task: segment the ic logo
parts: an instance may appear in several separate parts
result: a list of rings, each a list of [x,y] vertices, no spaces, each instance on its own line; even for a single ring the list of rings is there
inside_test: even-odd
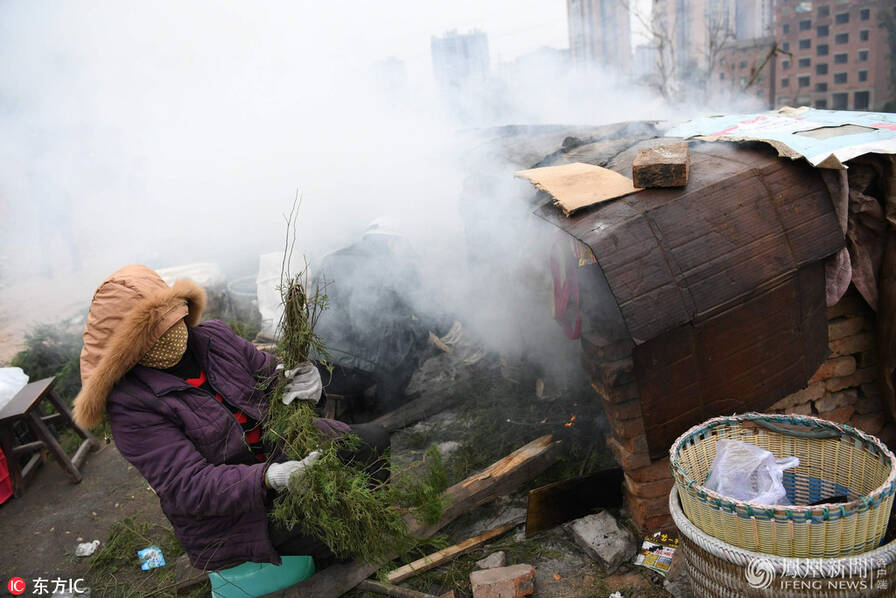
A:
[[[774,566],[770,560],[762,558],[757,558],[750,561],[745,572],[745,576],[748,583],[751,587],[758,589],[763,589],[768,588],[772,585],[775,575],[775,571]]]
[[[7,588],[10,593],[15,596],[20,595],[24,593],[26,589],[26,585],[25,580],[19,577],[14,577],[9,579]]]

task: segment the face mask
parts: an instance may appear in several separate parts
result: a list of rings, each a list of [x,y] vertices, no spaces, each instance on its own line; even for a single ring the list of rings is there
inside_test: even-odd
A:
[[[159,369],[164,369],[172,367],[180,361],[186,351],[188,335],[186,323],[182,319],[162,335],[152,348],[144,355],[138,364],[148,367]]]

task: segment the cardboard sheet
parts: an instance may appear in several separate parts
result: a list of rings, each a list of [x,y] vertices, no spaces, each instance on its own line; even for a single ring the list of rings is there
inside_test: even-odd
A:
[[[896,154],[896,114],[846,111],[817,110],[809,108],[783,108],[776,111],[762,113],[705,117],[686,122],[667,131],[668,137],[697,138],[707,141],[760,141],[768,143],[777,149],[780,155],[794,159],[803,157],[814,166],[823,168],[842,169],[844,162],[861,155],[871,153]]]
[[[549,194],[567,217],[582,208],[624,196],[642,190],[635,187],[631,179],[606,168],[582,163],[569,164],[518,171],[515,176],[529,180],[536,188]]]

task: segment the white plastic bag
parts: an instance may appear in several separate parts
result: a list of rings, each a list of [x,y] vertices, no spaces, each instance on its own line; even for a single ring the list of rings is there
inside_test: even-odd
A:
[[[799,465],[799,458],[793,457],[778,459],[769,451],[752,444],[735,440],[722,439],[717,442],[716,453],[705,486],[727,497],[739,500],[766,505],[786,505],[790,503],[783,485],[783,471]]]
[[[0,369],[0,408],[6,405],[28,382],[29,378],[20,367],[5,367]]]

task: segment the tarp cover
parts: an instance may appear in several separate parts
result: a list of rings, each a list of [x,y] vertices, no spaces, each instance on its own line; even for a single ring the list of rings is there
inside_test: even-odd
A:
[[[889,154],[896,153],[896,114],[846,111],[817,110],[809,108],[783,108],[776,111],[761,113],[713,116],[696,119],[674,127],[666,131],[668,137],[697,138],[707,141],[762,141],[770,144],[778,150],[780,155],[796,159],[803,157],[814,166],[825,168],[843,168],[843,162],[868,153]]]

